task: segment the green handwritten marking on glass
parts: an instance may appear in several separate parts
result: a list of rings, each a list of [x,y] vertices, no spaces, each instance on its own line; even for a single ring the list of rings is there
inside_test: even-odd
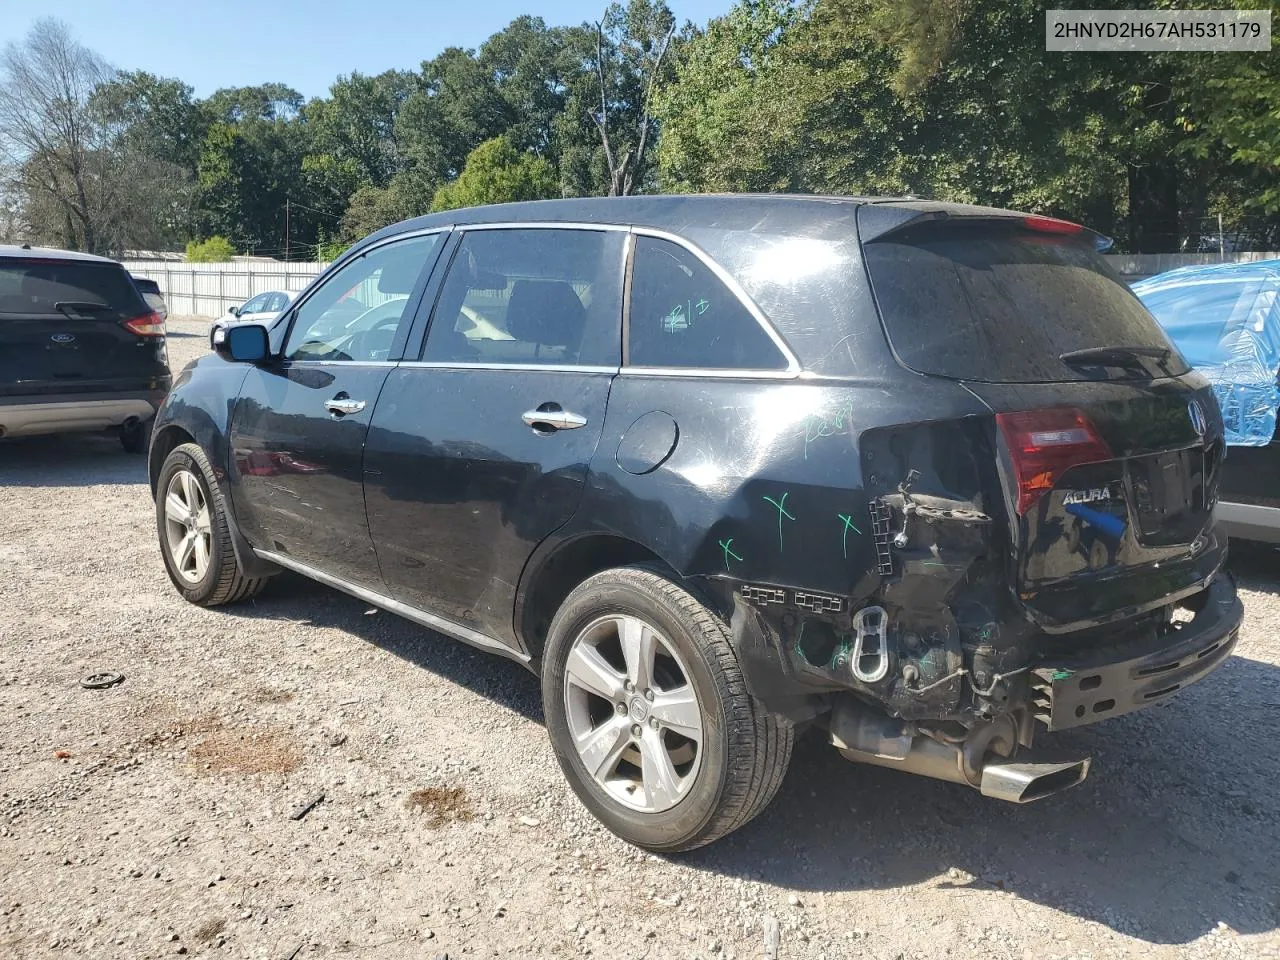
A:
[[[662,319],[664,331],[668,333],[674,333],[685,330],[691,326],[694,317],[704,315],[712,304],[704,298],[699,298],[696,302],[691,299],[676,305]]]
[[[685,311],[685,304],[677,304],[663,319],[663,326],[666,333],[673,333],[684,330],[688,327],[688,316]]]
[[[837,516],[843,522],[842,537],[842,547],[844,559],[847,559],[847,534],[851,528],[857,534],[861,535],[862,531],[854,525],[850,516],[838,513]]]
[[[727,540],[719,540],[719,544],[722,549],[725,568],[727,573],[730,569],[730,558],[742,562],[743,558],[732,550],[732,545],[735,538],[730,538]]]
[[[783,552],[783,517],[793,521],[797,518],[787,511],[785,504],[789,493],[785,492],[781,495],[780,501],[776,501],[766,495],[762,499],[768,502],[778,510],[778,526],[779,548],[780,552]]]

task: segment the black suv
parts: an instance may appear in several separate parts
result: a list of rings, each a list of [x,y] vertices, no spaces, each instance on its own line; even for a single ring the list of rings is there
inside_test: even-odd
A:
[[[145,452],[152,420],[170,385],[163,317],[154,312],[120,263],[104,258],[66,251],[0,245],[0,438],[90,430],[115,430],[127,452]]]
[[[541,675],[546,724],[562,768],[581,800],[616,834],[654,851],[686,850],[732,832],[761,810],[779,787],[798,728],[817,725],[848,758],[967,784],[991,796],[1025,803],[1081,781],[1089,760],[1032,750],[1033,734],[1095,722],[1161,701],[1220,666],[1233,649],[1242,613],[1212,518],[1223,451],[1221,418],[1212,392],[1095,252],[1098,236],[1072,223],[998,210],[907,200],[741,196],[561,200],[466,210],[409,221],[370,236],[333,265],[273,324],[230,327],[211,355],[186,368],[159,417],[149,460],[160,542],[172,581],[189,601],[209,605],[247,598],[280,568],[299,572],[448,635],[522,662]]]

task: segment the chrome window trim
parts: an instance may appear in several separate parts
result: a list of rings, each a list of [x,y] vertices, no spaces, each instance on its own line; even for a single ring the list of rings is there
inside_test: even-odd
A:
[[[620,367],[614,366],[561,364],[486,363],[477,362],[424,361],[404,361],[397,365],[408,368],[483,370],[534,371],[564,373],[619,374]]]
[[[531,658],[525,653],[486,634],[326,573],[280,553],[254,548],[254,553],[260,557],[396,614],[489,652],[505,656],[527,666]]]
[[[354,367],[394,367],[399,365],[399,361],[334,360],[293,359],[283,358],[279,361],[282,365],[296,366],[300,365],[315,366],[339,365],[344,369],[350,369]]]
[[[326,270],[316,277],[317,281],[335,267],[344,264],[349,259],[355,259],[369,252],[394,242],[441,233],[447,233],[454,228],[447,226],[437,226],[412,231],[408,231],[383,238],[364,247],[355,248],[344,252],[342,256],[332,262]],[[297,297],[302,297],[300,292]]]
[[[741,372],[749,372],[753,375],[767,374],[775,376],[779,374],[791,377],[798,376],[802,369],[798,360],[768,319],[732,275],[694,243],[679,235],[656,229],[644,227],[632,227],[631,232],[637,236],[646,236],[671,242],[693,254],[723,283],[755,319],[783,356],[787,363],[785,370],[756,371],[749,368]],[[628,366],[627,371],[662,369]],[[701,375],[707,375],[705,370]]]
[[[541,221],[519,222],[505,221],[501,222],[468,224],[464,223],[455,224],[454,229],[465,232],[504,229],[558,229],[583,230],[597,232],[629,232],[631,228],[626,225],[607,223],[595,223],[579,221]]]
[[[624,366],[620,371],[620,376],[637,377],[675,377],[698,378],[790,380],[800,379],[803,373],[789,370],[770,370],[726,368]]]

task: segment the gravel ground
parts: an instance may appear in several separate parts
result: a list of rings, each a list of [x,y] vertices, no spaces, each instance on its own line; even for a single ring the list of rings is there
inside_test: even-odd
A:
[[[1001,804],[955,786],[847,763],[814,738],[801,742],[781,793],[767,813],[724,842],[680,858],[655,858],[618,842],[589,817],[563,782],[544,735],[536,680],[524,671],[301,578],[280,575],[255,602],[209,612],[182,602],[164,576],[142,457],[124,455],[112,438],[48,438],[1,446],[0,453],[0,839],[0,958],[161,956],[426,958],[475,956],[739,959],[766,955],[766,928],[778,925],[781,958],[1280,957],[1280,918],[1280,553],[1239,550],[1233,562],[1247,605],[1242,642],[1225,668],[1164,706],[1057,738],[1096,758],[1092,778],[1074,791],[1024,808]],[[174,369],[205,348],[204,322],[170,321]],[[77,680],[100,669],[123,671],[126,681],[108,690],[82,690]],[[323,793],[323,800],[299,820],[289,815]]]

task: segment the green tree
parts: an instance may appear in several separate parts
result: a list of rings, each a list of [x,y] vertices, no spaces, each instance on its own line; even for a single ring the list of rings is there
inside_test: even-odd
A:
[[[574,93],[566,105],[571,122],[579,116],[589,120],[597,132],[607,177],[607,193],[612,196],[625,196],[648,187],[653,166],[650,150],[657,138],[657,120],[654,114],[655,99],[674,76],[670,57],[678,24],[664,0],[630,0],[625,8],[619,3],[610,4],[595,29],[591,79],[579,78]]]
[[[342,178],[350,185],[350,171],[307,165],[309,129],[297,120],[252,120],[235,123],[215,122],[206,136],[198,166],[199,228],[203,235],[220,234],[229,237],[240,249],[310,259],[321,228],[335,224],[346,201]],[[314,192],[324,188],[335,198],[332,205],[322,204]]]
[[[189,241],[186,246],[186,258],[189,262],[198,263],[213,263],[230,261],[236,252],[235,248],[226,237],[215,235],[203,241]]]
[[[799,175],[802,161],[798,153],[804,119],[813,97],[801,74],[811,65],[798,59],[796,26],[804,13],[789,0],[747,0],[736,5],[726,16],[712,20],[704,33],[686,45],[677,58],[675,82],[668,84],[658,95],[656,109],[663,126],[657,153],[663,189],[696,192],[741,190],[764,191],[806,188]],[[830,78],[814,73],[811,81],[830,86]]]
[[[500,135],[512,125],[514,118],[510,105],[501,97],[494,75],[484,69],[470,51],[451,46],[432,60],[423,64],[423,87],[407,99],[397,120],[396,133],[406,155],[405,169],[415,169],[420,177],[435,178],[437,184],[459,175],[470,151],[484,141]]]
[[[459,178],[438,188],[432,203],[432,211],[439,211],[479,205],[553,198],[559,195],[557,179],[548,162],[543,158],[517,151],[508,138],[498,137],[481,144],[471,152]]]
[[[296,119],[302,109],[305,100],[299,92],[282,83],[272,82],[253,86],[222,88],[211,95],[205,103],[213,118],[222,122],[235,123],[256,120],[270,121]]]
[[[400,167],[401,151],[396,132],[396,123],[406,100],[422,86],[421,78],[413,72],[392,70],[375,76],[367,76],[356,73],[338,78],[331,87],[328,98],[314,100],[305,106],[303,114],[312,132],[312,149],[316,155],[328,158],[323,165],[331,168],[338,164],[351,164],[359,183],[384,188]]]
[[[112,127],[133,153],[180,167],[194,176],[203,140],[209,125],[208,114],[194,98],[192,88],[179,80],[159,77],[143,71],[122,72],[95,88],[90,101],[98,115]]]

